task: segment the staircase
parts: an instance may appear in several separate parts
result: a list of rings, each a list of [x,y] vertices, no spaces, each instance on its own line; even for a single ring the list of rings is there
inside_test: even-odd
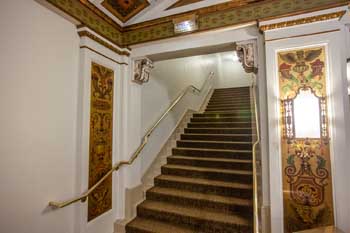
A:
[[[253,216],[252,195],[252,132],[250,94],[248,86],[241,88],[235,88],[215,89],[204,113],[194,114],[188,126],[177,142],[177,147],[173,148],[172,155],[167,158],[167,164],[162,167],[162,174],[154,179],[155,186],[146,192],[146,200],[137,206],[137,217],[126,225],[126,233],[252,233]]]

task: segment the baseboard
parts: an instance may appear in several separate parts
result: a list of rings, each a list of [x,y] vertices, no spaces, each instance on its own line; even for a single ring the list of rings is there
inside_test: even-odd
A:
[[[262,206],[261,209],[261,232],[264,233],[271,233],[271,215],[270,213],[271,209],[269,205],[267,206]]]

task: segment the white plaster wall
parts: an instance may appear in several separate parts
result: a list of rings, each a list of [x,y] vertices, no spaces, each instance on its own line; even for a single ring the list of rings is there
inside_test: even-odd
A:
[[[204,56],[199,56],[191,57],[160,61],[154,63],[154,68],[151,73],[150,81],[142,86],[141,90],[142,112],[142,124],[143,134],[152,125],[161,114],[179,94],[181,91],[189,85],[193,85],[199,89],[211,72],[217,73],[217,68],[214,60],[216,56],[212,55],[206,55]]]
[[[74,25],[35,2],[31,0],[1,0],[0,5],[0,68],[1,72],[0,85],[0,104],[1,108],[0,121],[1,126],[0,135],[0,153],[1,157],[0,168],[0,233],[74,233],[74,206],[51,212],[47,207],[49,201],[70,198],[75,194],[77,105],[79,41]]]
[[[224,88],[235,87],[250,86],[252,82],[251,75],[245,72],[243,68],[241,63],[237,60],[235,60],[239,58],[234,58],[233,51],[216,54],[216,61],[215,61],[217,69],[217,74],[214,87],[217,88]]]

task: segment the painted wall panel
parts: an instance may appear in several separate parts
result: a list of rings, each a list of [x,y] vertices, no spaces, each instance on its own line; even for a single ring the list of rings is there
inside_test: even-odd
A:
[[[332,185],[331,164],[328,127],[329,124],[327,114],[327,72],[325,47],[310,48],[290,50],[278,53],[279,83],[281,106],[281,131],[283,188],[284,210],[284,220],[285,232],[289,233],[301,230],[315,228],[334,224]],[[307,111],[314,108],[319,111],[309,112]],[[310,118],[311,122],[305,122]]]

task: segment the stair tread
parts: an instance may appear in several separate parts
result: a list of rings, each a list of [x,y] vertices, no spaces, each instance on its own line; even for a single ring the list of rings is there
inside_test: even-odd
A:
[[[199,232],[188,228],[178,226],[153,219],[137,217],[129,223],[128,226],[131,227],[142,230],[146,232],[159,233],[170,233],[168,232],[177,233],[195,233]]]
[[[255,134],[220,134],[220,136],[226,137],[230,137],[239,136],[237,137],[246,136],[255,136]],[[210,136],[210,134],[208,135],[209,134],[199,133],[184,133],[181,135],[196,136]],[[216,134],[212,136],[217,136]],[[202,128],[200,129],[204,129],[206,128]],[[190,128],[193,129],[195,128]],[[217,129],[219,128],[214,128]],[[224,129],[226,129],[225,127]]]
[[[224,173],[228,174],[247,175],[252,175],[252,171],[240,170],[226,169],[214,168],[200,167],[196,166],[178,165],[171,164],[168,164],[161,166],[165,168],[179,169],[191,171],[206,172],[215,172],[223,174]]]
[[[251,121],[243,121],[239,122],[190,122],[190,124],[224,124],[237,123],[239,124],[252,123]]]
[[[236,141],[213,141],[197,140],[178,140],[178,142],[186,142],[201,143],[215,143],[230,144],[253,144],[253,142]]]
[[[218,162],[235,163],[252,163],[252,160],[240,159],[234,159],[218,158],[203,157],[205,158],[198,157],[186,156],[175,155],[171,155],[173,156],[169,156],[169,158],[174,158],[188,160],[205,161]]]
[[[244,109],[245,110],[240,109],[236,109],[234,110],[228,109],[228,110],[212,111],[205,111],[201,114],[211,114],[230,113],[245,112],[251,112],[250,110]]]
[[[185,206],[181,206],[164,202],[152,201],[147,200],[140,204],[140,207],[160,212],[166,212],[193,218],[202,219],[206,221],[210,221],[220,222],[226,224],[232,224],[237,225],[250,226],[251,224],[248,219],[231,214],[227,214],[219,212],[211,211],[198,208],[189,207]]]
[[[160,175],[156,177],[158,178],[157,179],[174,181],[178,182],[195,184],[210,185],[223,187],[228,188],[250,189],[252,189],[252,185],[250,184],[241,183],[229,182],[224,181],[214,180],[199,178],[193,178],[180,176],[170,175]]]
[[[158,187],[154,187],[147,191],[152,192],[170,196],[175,196],[180,197],[197,200],[203,200],[216,202],[226,204],[232,204],[246,206],[252,206],[252,201],[251,199],[247,199],[232,197],[219,195],[193,192],[185,190],[170,188]]]
[[[218,117],[215,116],[211,117],[193,117],[191,118],[200,119],[240,119],[244,118],[251,119],[251,117],[249,116],[238,116],[222,117]]]
[[[224,149],[218,149],[202,148],[198,148],[182,147],[174,147],[175,149],[190,150],[207,151],[215,151],[232,152],[245,152],[250,153],[253,151],[249,150],[240,150]]]
[[[250,127],[236,127],[224,128],[220,128],[217,127],[213,128],[189,128],[192,129],[198,129],[203,130],[207,129],[212,130],[210,129],[221,130],[227,130],[225,129],[229,130],[244,129],[253,129]]]

